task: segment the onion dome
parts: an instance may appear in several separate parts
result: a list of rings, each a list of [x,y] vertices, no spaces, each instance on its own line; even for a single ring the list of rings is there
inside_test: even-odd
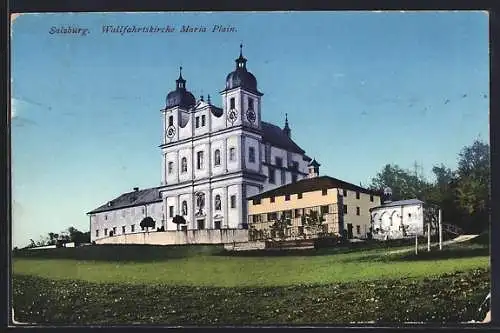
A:
[[[236,69],[232,72],[227,75],[226,80],[226,90],[228,90],[239,87],[258,94],[261,95],[257,89],[257,81],[254,75],[247,70],[246,65],[247,59],[243,57],[242,52],[242,44],[240,44],[240,56],[235,60],[236,64]]]
[[[180,67],[180,72],[179,77],[176,81],[176,90],[169,92],[166,98],[166,108],[171,108],[177,106],[185,108],[190,108],[196,104],[195,98],[192,93],[186,90],[186,80],[183,79],[182,74],[182,67]]]

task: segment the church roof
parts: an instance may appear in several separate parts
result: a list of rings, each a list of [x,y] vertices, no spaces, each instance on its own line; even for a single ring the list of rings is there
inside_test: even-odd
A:
[[[163,201],[159,195],[158,187],[153,187],[155,188],[151,188],[140,190],[125,193],[103,205],[87,213],[87,214],[91,214],[118,209],[148,204]]]
[[[273,146],[287,150],[296,153],[303,154],[306,152],[298,146],[292,139],[287,136],[283,129],[273,124],[262,121],[261,123],[262,127],[263,137],[263,141],[268,143]]]
[[[294,183],[288,184],[254,196],[247,198],[247,200],[250,200],[281,196],[314,191],[332,188],[337,188],[361,192],[364,193],[376,195],[381,195],[378,191],[369,190],[353,184],[343,181],[339,179],[327,176],[317,176],[319,177],[305,178]]]

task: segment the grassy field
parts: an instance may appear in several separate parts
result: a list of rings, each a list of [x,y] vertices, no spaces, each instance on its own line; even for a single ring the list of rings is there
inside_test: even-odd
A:
[[[455,322],[474,319],[474,313],[489,289],[489,249],[483,238],[471,242],[446,247],[443,251],[422,252],[417,255],[411,252],[391,254],[383,247],[351,249],[341,248],[275,253],[264,257],[261,251],[237,254],[227,253],[217,246],[171,247],[137,246],[104,246],[19,252],[13,258],[14,303],[17,320],[32,322],[103,324],[140,323],[215,325],[220,324],[300,324],[382,321],[394,322],[419,321]]]

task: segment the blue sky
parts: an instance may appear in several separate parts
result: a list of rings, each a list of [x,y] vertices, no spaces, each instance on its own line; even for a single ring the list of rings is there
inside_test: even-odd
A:
[[[233,70],[241,41],[249,70],[257,77],[259,89],[263,92],[263,120],[283,126],[284,114],[288,113],[293,139],[322,164],[321,172],[357,184],[367,184],[386,163],[395,163],[410,169],[415,161],[420,162],[428,177],[433,164],[443,163],[454,169],[460,149],[477,138],[489,141],[489,81],[488,16],[483,12],[303,12],[283,13],[132,13],[32,14],[19,16],[12,25],[12,156],[13,246],[23,246],[49,232],[58,232],[70,226],[87,231],[90,223],[85,213],[136,186],[143,188],[160,185],[161,110],[167,93],[174,88],[180,64],[189,90],[197,97],[210,94],[214,104],[221,105],[218,92],[223,89],[226,75]],[[209,33],[102,34],[102,25],[134,25],[207,26]],[[87,36],[48,34],[51,27],[74,25],[91,30]],[[236,27],[237,32],[211,33],[214,24]]]

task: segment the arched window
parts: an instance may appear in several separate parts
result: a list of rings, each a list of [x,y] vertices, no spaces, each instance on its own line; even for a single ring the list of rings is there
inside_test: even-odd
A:
[[[185,157],[184,156],[181,160],[181,172],[183,173],[187,172],[187,158]]]
[[[214,164],[215,166],[219,166],[220,164],[220,150],[218,149],[216,149],[214,153]]]
[[[220,195],[216,195],[215,198],[215,209],[216,211],[220,211],[221,209],[221,200]]]
[[[182,201],[182,215],[185,216],[187,215],[187,201]]]
[[[174,164],[173,162],[168,162],[168,174],[172,174],[173,170]]]

